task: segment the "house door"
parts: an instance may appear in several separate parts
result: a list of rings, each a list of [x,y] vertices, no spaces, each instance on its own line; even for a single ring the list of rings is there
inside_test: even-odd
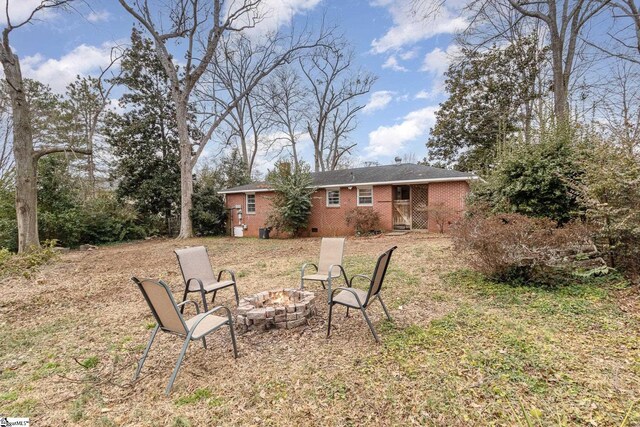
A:
[[[394,229],[407,230],[411,229],[411,193],[410,186],[395,186],[394,189],[393,212],[393,223]]]

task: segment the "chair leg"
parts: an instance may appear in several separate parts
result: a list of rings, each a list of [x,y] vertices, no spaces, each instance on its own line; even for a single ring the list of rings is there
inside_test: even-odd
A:
[[[345,317],[348,318],[349,316],[349,308],[347,305],[346,313]]]
[[[203,347],[206,351],[207,348],[206,339],[203,335],[202,339]]]
[[[232,343],[234,354],[234,358],[238,359],[238,354],[236,341],[235,334],[233,326],[231,322],[228,323],[228,324],[230,332]]]
[[[214,292],[213,290],[213,295],[211,304],[213,305],[211,306],[215,306],[215,299],[217,294],[217,290],[215,290]]]
[[[237,306],[239,306],[239,294],[237,289],[237,285],[234,283],[233,287],[235,295],[236,303]]]
[[[202,290],[200,291],[203,303],[204,312],[207,312],[208,310],[208,306],[206,300],[206,293],[203,291],[205,290]]]
[[[321,282],[323,289],[326,289],[325,283],[326,282],[322,281]]]
[[[188,292],[188,286],[185,286],[185,290],[183,296],[182,302],[186,301]],[[180,313],[183,314],[185,305],[184,307],[184,304],[180,309]]]
[[[327,328],[327,338],[329,338],[330,334],[331,323],[332,317],[332,312],[334,304],[331,304],[330,302],[329,307],[328,325]]]
[[[159,325],[156,325],[156,326],[153,330],[149,341],[143,354],[141,358],[138,362],[138,366],[134,375],[134,379],[135,381],[138,377],[140,373],[149,352],[152,344],[154,340],[159,329]]]
[[[190,341],[190,336],[187,336],[184,343],[180,354],[168,384],[166,390],[166,395],[169,395],[172,388],[174,382],[176,378],[182,362]]]
[[[379,300],[386,315],[388,319],[389,320],[391,321],[392,319],[384,303],[379,294],[378,295],[378,300]]]
[[[374,337],[375,341],[379,343],[380,342],[378,337],[372,324],[367,315],[364,307],[360,307],[360,308],[365,319]]]

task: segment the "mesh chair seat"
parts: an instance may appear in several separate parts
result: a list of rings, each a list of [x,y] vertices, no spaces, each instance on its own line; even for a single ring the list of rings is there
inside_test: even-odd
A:
[[[301,278],[304,280],[321,281],[328,281],[329,277],[329,274],[320,274],[316,273],[316,274],[305,275]],[[340,274],[336,274],[338,275],[333,275],[332,278],[335,278],[340,277]]]
[[[206,335],[210,332],[223,325],[229,321],[226,317],[211,315],[206,316],[206,313],[202,313],[184,321],[189,331],[191,331],[193,325],[197,323],[200,319],[204,319],[199,322],[195,328],[192,333],[192,339],[198,339]]]
[[[207,280],[203,280],[203,286],[205,293],[209,293],[229,286],[232,286],[236,283],[232,280],[218,281],[214,279],[209,279]],[[189,287],[189,292],[197,292],[201,290],[199,282],[195,280],[191,280]]]
[[[360,308],[362,303],[363,305],[367,298],[368,291],[363,290],[355,288],[351,288],[357,295],[360,301],[360,305],[354,294],[348,291],[341,291],[331,299],[335,303],[355,308]]]

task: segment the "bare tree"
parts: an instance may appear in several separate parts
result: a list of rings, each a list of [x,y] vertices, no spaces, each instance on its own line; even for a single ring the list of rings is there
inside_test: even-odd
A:
[[[190,0],[165,2],[155,11],[151,10],[148,0],[119,0],[120,4],[147,30],[154,42],[157,55],[171,81],[171,94],[176,106],[176,115],[180,145],[181,191],[181,214],[180,239],[193,236],[190,214],[193,190],[193,169],[208,142],[216,130],[232,111],[254,88],[261,80],[281,65],[295,59],[298,52],[318,45],[328,35],[322,31],[315,39],[309,32],[304,36],[289,38],[287,46],[266,58],[260,71],[249,85],[208,121],[199,140],[193,141],[189,137],[188,121],[191,96],[218,51],[223,37],[229,33],[239,33],[255,26],[261,19],[260,0],[241,0],[237,2]],[[182,55],[176,55],[181,50]]]
[[[304,124],[306,99],[306,92],[299,76],[293,67],[283,67],[278,69],[265,85],[259,94],[265,107],[270,114],[270,119],[273,126],[274,135],[268,143],[270,151],[276,149],[275,157],[280,157],[288,149],[296,169],[299,163],[298,146],[299,140],[304,131],[302,128]]]
[[[230,111],[225,121],[226,125],[226,138],[228,143],[238,145],[250,176],[253,171],[256,158],[259,151],[263,136],[270,124],[267,111],[258,95],[262,83],[256,84],[255,88],[244,96],[240,96],[250,86],[254,86],[254,82],[260,75],[264,66],[264,61],[273,56],[278,48],[278,34],[271,33],[257,40],[252,39],[241,34],[232,34],[223,40],[219,52],[212,64],[211,70],[203,80],[204,90],[199,91],[199,101],[212,101],[223,109],[239,96],[240,100]],[[207,88],[216,88],[211,99],[206,99]],[[213,116],[220,113],[214,110]]]
[[[72,151],[78,153],[89,154],[89,151],[66,146],[43,146],[38,149],[34,148],[33,132],[29,106],[26,95],[19,58],[14,52],[10,43],[10,33],[32,22],[39,12],[47,9],[64,7],[73,0],[43,0],[25,19],[18,23],[12,21],[9,10],[9,0],[6,0],[5,17],[6,23],[2,31],[2,41],[0,45],[0,61],[3,67],[8,93],[11,103],[13,130],[13,152],[15,164],[16,207],[18,231],[18,249],[20,253],[40,246],[39,241],[37,222],[37,163],[40,158],[46,155],[59,152]]]
[[[538,23],[544,28],[550,49],[552,85],[555,115],[559,123],[568,119],[570,87],[583,40],[582,36],[589,23],[610,4],[610,0],[470,0],[466,5],[463,12],[470,23],[470,30],[481,28],[475,35],[483,33],[486,41],[497,41],[516,27],[523,27],[525,31]],[[433,3],[426,0],[414,0],[414,7],[426,17],[431,17],[444,7],[444,3]]]
[[[65,104],[69,116],[71,129],[68,135],[71,139],[69,143],[73,146],[83,146],[92,153],[87,156],[85,166],[87,177],[87,183],[85,190],[85,197],[94,196],[96,188],[96,176],[97,170],[95,157],[97,153],[99,135],[99,131],[104,113],[110,102],[110,95],[116,84],[113,73],[109,73],[122,56],[122,51],[118,47],[111,50],[111,60],[107,67],[103,68],[97,77],[85,77],[77,76],[76,81],[67,86],[67,97]]]
[[[300,61],[300,65],[307,82],[311,100],[307,112],[307,130],[314,146],[314,167],[316,172],[335,169],[339,164],[341,160],[356,144],[346,143],[346,138],[356,125],[356,114],[366,105],[358,102],[358,98],[370,91],[377,77],[367,72],[352,69],[353,57],[353,52],[348,49],[345,41],[339,41],[330,46],[316,49],[310,57]]]

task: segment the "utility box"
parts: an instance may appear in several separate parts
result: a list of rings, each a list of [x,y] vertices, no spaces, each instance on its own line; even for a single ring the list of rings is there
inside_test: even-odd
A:
[[[234,226],[234,237],[243,237],[243,227],[241,226]]]

